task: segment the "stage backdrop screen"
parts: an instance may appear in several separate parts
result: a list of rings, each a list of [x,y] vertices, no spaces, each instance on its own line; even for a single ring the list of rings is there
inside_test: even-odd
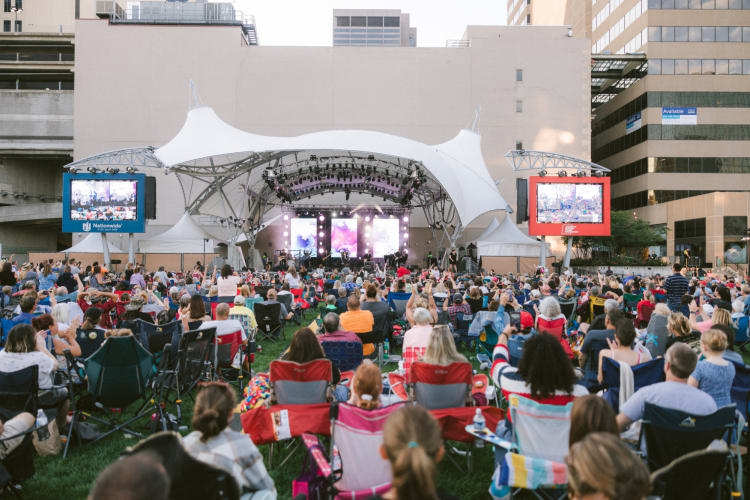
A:
[[[376,258],[381,258],[385,255],[395,253],[399,248],[399,219],[387,219],[375,218],[372,223],[372,236],[371,240],[373,245],[373,256]]]
[[[120,233],[125,232],[142,233],[145,229],[145,174],[69,174],[63,174],[63,232],[93,232]]]
[[[333,218],[331,222],[331,257],[340,257],[343,249],[347,250],[350,257],[357,257],[357,247],[358,241],[357,228],[357,219],[353,218]]]
[[[290,226],[290,250],[294,252],[297,251],[303,252],[309,250],[311,256],[317,256],[317,219],[313,218],[292,218]]]
[[[539,235],[606,236],[610,235],[610,177],[545,177],[529,177],[529,235]]]

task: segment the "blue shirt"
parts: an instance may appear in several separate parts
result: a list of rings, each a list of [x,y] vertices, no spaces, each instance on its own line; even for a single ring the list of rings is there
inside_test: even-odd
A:
[[[30,324],[34,316],[32,313],[24,313],[22,312],[16,316],[11,319],[11,321],[14,326],[20,324]]]
[[[722,407],[731,404],[730,391],[735,375],[735,368],[733,362],[729,362],[724,366],[719,365],[705,361],[699,361],[691,376],[698,381],[698,388],[710,395],[716,403],[717,407]]]
[[[644,387],[635,392],[620,410],[628,419],[634,422],[643,418],[646,402],[665,408],[679,410],[694,415],[709,415],[715,412],[718,408],[713,398],[703,391],[684,383],[672,381],[666,381]]]

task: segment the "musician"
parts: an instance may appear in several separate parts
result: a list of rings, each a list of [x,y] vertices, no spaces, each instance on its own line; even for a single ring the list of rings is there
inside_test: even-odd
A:
[[[302,265],[302,266],[307,267],[311,257],[311,251],[310,249],[306,249],[303,251],[303,255],[300,261]]]
[[[458,272],[457,271],[458,256],[455,247],[452,247],[448,257],[449,266],[449,270],[454,273]]]
[[[350,259],[349,252],[348,250],[344,248],[345,249],[341,249],[340,253],[342,262],[344,265],[348,264]]]
[[[365,252],[362,257],[363,261],[365,264],[371,261],[372,260],[372,256],[369,252]]]
[[[279,253],[279,257],[278,268],[279,271],[286,271],[288,267],[287,255],[285,250]]]
[[[433,265],[434,257],[431,251],[428,251],[428,253],[426,259],[426,267],[430,267]]]

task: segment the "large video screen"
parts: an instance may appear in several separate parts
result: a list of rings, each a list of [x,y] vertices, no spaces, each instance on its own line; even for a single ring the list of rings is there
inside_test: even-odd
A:
[[[576,184],[538,183],[537,188],[537,205],[536,210],[537,222],[542,223],[601,223],[603,218],[603,184]]]
[[[373,246],[373,256],[376,258],[381,258],[385,255],[395,253],[399,248],[399,219],[385,219],[375,218],[372,223],[371,239]]]
[[[610,177],[554,177],[529,177],[529,235],[565,236],[610,236]]]
[[[78,174],[64,173],[63,178],[63,232],[142,233],[145,229],[145,174]]]
[[[303,252],[307,249],[312,257],[317,255],[317,219],[313,218],[292,218],[290,222],[290,250],[294,252],[298,251]]]
[[[357,257],[357,250],[358,236],[357,231],[358,227],[356,218],[333,218],[331,221],[331,257],[340,257],[343,250],[347,250],[350,257]]]
[[[71,220],[120,221],[137,219],[137,181],[133,180],[72,180],[70,185],[71,193],[70,216]]]

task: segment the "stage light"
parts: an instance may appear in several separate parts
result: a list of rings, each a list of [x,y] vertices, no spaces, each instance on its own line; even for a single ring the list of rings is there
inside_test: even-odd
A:
[[[409,221],[409,217],[408,216],[404,216],[403,219],[404,222],[408,222]]]
[[[319,237],[323,238],[322,237],[324,236],[324,232],[321,231],[319,234]]]
[[[403,238],[404,239],[408,239],[409,236],[408,233],[404,233]]]
[[[87,170],[89,173],[94,174],[98,173],[99,171],[100,170],[95,167],[91,166],[92,167],[88,167]]]
[[[325,216],[321,214],[319,217],[320,222],[321,221],[324,221],[325,220]]]
[[[563,170],[561,170],[558,172],[558,176],[561,177],[565,177],[567,176],[567,172]]]
[[[539,176],[543,177],[547,175],[547,171],[543,169],[539,172]]]
[[[110,167],[106,169],[106,172],[110,174],[119,174],[120,170],[119,168],[114,167]]]
[[[324,248],[320,247],[322,248],[319,248],[319,254],[323,255],[324,253],[325,255],[325,251]]]
[[[369,222],[370,220],[370,216],[366,216],[365,219],[366,222]]]
[[[286,238],[288,235],[288,231],[284,231],[284,233],[283,233]]]
[[[337,212],[333,211],[335,212],[332,212],[332,216],[335,217],[337,217]]]
[[[283,220],[287,221],[288,219],[289,221],[289,217],[288,215],[284,215],[283,218]]]

